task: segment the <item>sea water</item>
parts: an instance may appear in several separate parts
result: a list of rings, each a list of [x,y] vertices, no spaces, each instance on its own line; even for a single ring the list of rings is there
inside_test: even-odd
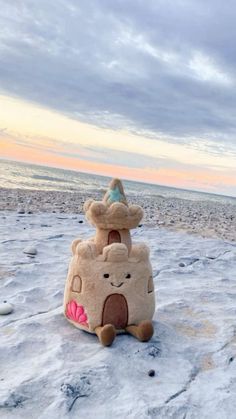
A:
[[[0,187],[9,188],[29,189],[40,190],[77,191],[98,191],[105,192],[111,179],[107,177],[93,174],[84,173],[77,171],[55,168],[5,160],[0,160]],[[231,203],[236,205],[236,198],[202,192],[181,189],[170,187],[127,180],[123,180],[126,193],[130,195],[137,194],[145,196],[159,196],[200,201],[204,200],[225,203]]]

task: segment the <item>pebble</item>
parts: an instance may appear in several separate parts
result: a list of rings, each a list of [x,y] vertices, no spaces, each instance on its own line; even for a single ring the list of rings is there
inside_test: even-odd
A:
[[[6,302],[2,302],[4,303],[0,303],[0,315],[6,315],[12,313],[13,309],[13,307],[10,303]]]
[[[156,196],[144,196],[138,194],[130,196],[130,203],[139,205],[145,208],[145,214],[144,223],[153,221],[153,224],[173,229],[179,229],[200,234],[206,237],[215,236],[232,241],[236,241],[236,229],[235,206],[232,202],[218,203],[205,200],[201,201],[170,197]],[[0,189],[1,209],[17,210],[19,214],[25,214],[29,210],[35,213],[40,212],[60,213],[60,208],[62,208],[68,213],[77,215],[79,221],[81,214],[84,214],[82,209],[84,200],[91,197],[90,193],[85,193],[78,190],[71,197],[71,193],[59,191],[40,191],[16,190]],[[102,197],[101,192],[92,194],[92,198],[99,201]]]
[[[28,247],[24,249],[23,252],[24,253],[30,255],[36,255],[37,253],[37,249],[34,247]]]
[[[151,377],[154,377],[155,375],[155,370],[152,369],[148,371],[148,375]]]
[[[180,267],[185,267],[185,263],[181,262],[179,264]]]
[[[83,220],[79,220],[79,223],[83,223]]]

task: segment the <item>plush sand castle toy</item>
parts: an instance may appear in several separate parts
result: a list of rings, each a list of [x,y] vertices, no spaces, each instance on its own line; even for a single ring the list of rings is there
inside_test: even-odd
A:
[[[85,202],[84,208],[87,220],[97,229],[94,237],[85,241],[77,239],[73,241],[72,246],[73,257],[70,264],[66,283],[64,299],[64,313],[67,319],[75,326],[88,332],[97,334],[100,341],[105,347],[111,345],[117,333],[127,332],[141,341],[148,341],[153,335],[152,319],[155,308],[154,288],[148,247],[144,244],[135,244],[131,242],[130,229],[137,227],[143,215],[143,209],[136,205],[128,205],[121,181],[117,179],[113,179],[103,201],[99,202],[92,200]]]

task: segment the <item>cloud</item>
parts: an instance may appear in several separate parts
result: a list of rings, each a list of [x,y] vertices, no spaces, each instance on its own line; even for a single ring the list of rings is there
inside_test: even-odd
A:
[[[224,3],[214,0],[178,0],[174,3],[167,0],[133,1],[95,0],[91,2],[79,2],[75,0],[60,0],[55,3],[44,0],[12,0],[8,2],[0,0],[0,22],[2,30],[0,37],[0,85],[3,92],[36,102],[60,111],[75,119],[103,127],[129,130],[134,133],[151,138],[161,138],[171,143],[183,143],[195,148],[207,148],[217,154],[229,151],[235,152],[236,119],[235,114],[236,101],[235,58],[234,40],[236,36],[235,18],[236,6],[233,0]]]

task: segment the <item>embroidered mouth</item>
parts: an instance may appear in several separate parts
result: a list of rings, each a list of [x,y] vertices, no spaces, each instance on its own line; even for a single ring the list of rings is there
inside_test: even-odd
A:
[[[122,282],[118,285],[116,285],[111,282],[111,285],[118,288],[122,286],[124,283],[125,282]]]

